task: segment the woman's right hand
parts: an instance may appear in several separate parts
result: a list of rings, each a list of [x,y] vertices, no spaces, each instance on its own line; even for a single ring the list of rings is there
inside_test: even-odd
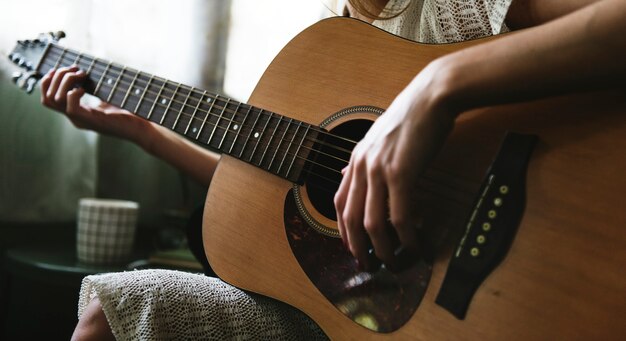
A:
[[[76,66],[52,69],[52,70],[43,77],[41,83],[42,94],[41,101],[47,107],[65,114],[77,128],[91,130],[101,133],[118,137],[132,141],[145,149],[149,147],[149,136],[147,132],[153,128],[152,123],[127,111],[103,102],[97,107],[91,107],[80,103],[81,97],[85,94],[85,90],[78,85],[85,80],[87,74]]]

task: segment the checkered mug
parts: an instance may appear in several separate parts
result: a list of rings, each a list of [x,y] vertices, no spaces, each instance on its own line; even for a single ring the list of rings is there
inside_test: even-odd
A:
[[[132,252],[138,216],[139,204],[131,201],[88,198],[84,198],[79,201],[77,221],[77,254],[78,260],[84,263],[101,265],[122,263],[129,260]]]

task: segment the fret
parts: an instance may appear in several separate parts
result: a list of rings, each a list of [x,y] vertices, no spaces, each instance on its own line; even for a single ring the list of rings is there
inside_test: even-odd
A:
[[[106,73],[110,67],[111,66],[111,62],[109,62],[105,68],[102,75],[101,76],[94,91],[94,95],[98,96],[97,95],[97,94],[102,83],[106,75]]]
[[[235,118],[241,104],[242,103],[238,102],[236,108],[235,108],[232,116],[230,119],[226,129],[219,144],[218,149],[221,150],[224,141],[233,123],[236,123]],[[239,128],[237,124],[234,125],[235,134],[237,134],[236,130]]]
[[[93,58],[86,72],[88,74],[90,74],[92,71],[94,65],[95,65],[97,58]]]
[[[306,129],[300,142],[289,166],[287,171],[285,175],[285,177],[289,177],[289,175],[292,169],[292,167],[295,161],[299,154],[299,152],[303,144],[305,139],[308,134],[310,127],[307,123],[306,128]],[[306,159],[303,161],[306,162]]]
[[[175,96],[178,91],[181,84],[179,83],[178,83],[175,89],[172,93],[172,95],[170,99],[167,104],[167,106],[159,123],[161,126],[170,108],[172,103],[175,99]],[[166,82],[164,84],[168,82],[166,80]]]
[[[164,83],[162,84],[157,95],[153,101],[152,105],[148,114],[147,119],[150,120],[151,116],[156,105],[166,84],[166,82],[162,82]]]
[[[263,152],[261,158],[259,162],[259,166],[261,166],[265,157],[266,153],[272,143],[274,136],[280,125],[281,121],[280,117],[278,118],[277,119],[277,123],[271,134]],[[268,125],[270,120],[274,118],[274,114],[270,114],[270,117],[268,121]],[[269,170],[270,167],[266,168]]]
[[[281,170],[291,147],[292,146],[300,128],[302,125],[300,121],[298,121],[298,125],[296,128],[296,130],[293,135],[286,149],[278,169],[276,174],[280,174],[280,170]],[[285,176],[288,176],[288,171],[286,175],[285,173]]]
[[[174,82],[115,63],[61,47],[50,43],[39,60],[43,68],[48,68],[52,65],[56,68],[74,65],[87,72],[88,77],[82,86],[91,94],[107,102],[133,112],[137,115],[159,124],[206,145],[213,150],[217,150],[287,179],[300,181],[306,177],[310,161],[317,157],[317,151],[309,152],[311,144],[316,142],[318,131],[316,127],[278,114],[224,97],[190,86]]]
[[[42,54],[44,57],[40,59],[38,63],[34,69],[38,71],[42,74],[44,74],[48,73],[51,69],[51,68],[47,69],[44,67],[50,60],[50,53],[52,48],[54,47],[53,44],[48,44],[45,48],[43,54]]]
[[[199,139],[201,133],[205,125],[207,120],[212,113],[212,110],[215,103],[218,99],[219,95],[215,95],[217,96],[212,100],[209,108],[205,116],[201,126],[196,136],[196,140]],[[211,99],[210,95],[209,98],[210,99]]]
[[[245,123],[252,108],[252,106],[248,105],[248,109],[241,124],[239,131],[243,131],[244,127],[245,127]],[[233,142],[228,152],[229,155],[232,154],[233,147],[235,146],[237,139],[240,135],[238,131],[235,135],[235,137],[233,140]]]
[[[63,58],[67,50],[66,48],[62,48],[61,54],[60,55],[58,59],[53,68],[53,69],[57,69],[62,63]]]
[[[195,118],[196,120],[196,113],[198,112],[199,108],[205,97],[207,93],[208,92],[204,91],[197,103],[193,111],[192,115],[188,124],[184,132],[184,135],[187,135],[189,129]]]
[[[207,142],[208,145],[210,145],[211,141],[213,138],[214,134],[216,131],[223,116],[223,114],[227,106],[230,101],[230,99],[228,98],[220,113],[214,126]],[[217,97],[215,101],[216,103],[217,101]]]
[[[263,110],[262,108],[259,113],[256,117],[250,130],[245,141],[239,156],[237,157],[240,159],[242,159],[243,154],[248,143],[253,133],[260,116],[260,112],[261,114]]]
[[[182,105],[178,115],[172,127],[173,130],[175,130],[175,128],[186,105],[192,92],[194,92],[194,87],[191,87],[191,89],[188,93]]]
[[[117,78],[108,96],[106,101],[107,103],[111,103],[111,100],[115,92],[120,80],[123,76],[123,74],[125,71],[126,67],[124,66],[121,70],[121,72],[119,73]]]
[[[123,99],[120,107],[123,109],[129,96],[135,84],[139,74],[139,72],[135,72],[135,74],[129,86]]]
[[[96,58],[87,57],[86,59],[85,57],[85,63],[88,63],[88,66],[84,69],[87,76],[87,79],[83,84],[86,91],[91,94],[94,94],[93,89],[93,87],[95,83],[95,77],[96,77],[92,72],[93,67],[96,62]]]
[[[184,86],[183,90],[187,91],[187,94],[182,91],[180,92],[180,96],[182,96],[178,98],[177,104],[181,103],[182,98],[188,96],[188,98],[185,98],[185,104],[183,109],[181,109],[181,113],[177,123],[175,121],[175,128],[178,133],[184,135],[185,130],[189,125],[195,112],[193,111],[198,101],[201,101],[202,91],[203,90],[193,87]],[[195,125],[193,125],[194,129],[198,130]]]
[[[252,160],[256,151],[260,141],[261,141],[266,130],[268,124],[272,117],[272,113],[270,112],[268,116],[268,118],[264,125],[264,126],[260,133],[256,132],[255,132],[254,136],[257,140],[254,148],[253,149],[249,162],[252,162]],[[262,108],[258,116],[261,116],[264,110]]]
[[[73,62],[72,65],[77,65],[78,67],[79,61],[80,60],[82,56],[82,52],[80,53],[78,53],[77,56]]]
[[[220,123],[221,118],[222,120],[222,115],[224,114],[224,110],[228,104],[229,100],[230,102],[230,97],[225,103],[224,101],[225,105],[222,108],[219,115],[218,115],[214,125],[213,126],[213,130],[211,130],[211,135],[209,135],[209,139],[207,140],[206,144],[211,145],[211,140],[212,140],[216,130]],[[215,98],[215,100],[213,103],[217,102],[217,98]],[[211,114],[211,112],[208,113]]]
[[[284,141],[287,133],[292,123],[293,119],[289,118],[288,122],[287,120],[287,125],[279,141],[277,146],[274,151],[274,153],[267,168],[269,170],[271,170],[272,165],[283,141]],[[280,168],[280,166],[278,170],[275,174],[279,174]],[[289,148],[289,144],[285,153],[285,155]]]
[[[190,86],[170,81],[112,62],[92,57],[79,51],[69,50],[49,43],[48,50],[41,59],[42,68],[47,68],[53,64],[55,68],[75,65],[88,74],[88,78],[83,85],[89,93],[107,102],[133,112],[137,115],[167,127],[189,138],[194,138],[212,149],[231,155],[289,180],[297,176],[299,181],[307,175],[309,161],[317,154],[308,155],[312,140],[316,140],[318,131],[314,126],[258,108]]]
[[[141,104],[144,99],[146,93],[153,80],[154,76],[152,75],[150,75],[150,76],[145,88],[144,88],[142,93],[133,112],[137,113]],[[149,114],[148,117],[146,118],[149,118]]]

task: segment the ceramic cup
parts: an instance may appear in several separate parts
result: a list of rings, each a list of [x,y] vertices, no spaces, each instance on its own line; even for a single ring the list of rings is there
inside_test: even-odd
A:
[[[77,254],[78,260],[84,263],[102,265],[123,263],[129,260],[132,253],[135,236],[139,207],[138,203],[131,201],[88,198],[84,198],[79,201],[77,217]]]

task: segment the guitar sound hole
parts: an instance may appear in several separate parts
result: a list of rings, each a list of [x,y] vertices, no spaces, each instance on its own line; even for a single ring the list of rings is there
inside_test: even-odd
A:
[[[336,212],[333,200],[342,178],[341,171],[348,163],[352,151],[356,143],[351,141],[360,141],[372,125],[373,121],[362,119],[356,119],[348,121],[337,126],[330,130],[331,135],[320,136],[319,142],[314,144],[307,167],[307,178],[305,182],[309,199],[316,210],[325,217],[332,220],[336,220]]]

